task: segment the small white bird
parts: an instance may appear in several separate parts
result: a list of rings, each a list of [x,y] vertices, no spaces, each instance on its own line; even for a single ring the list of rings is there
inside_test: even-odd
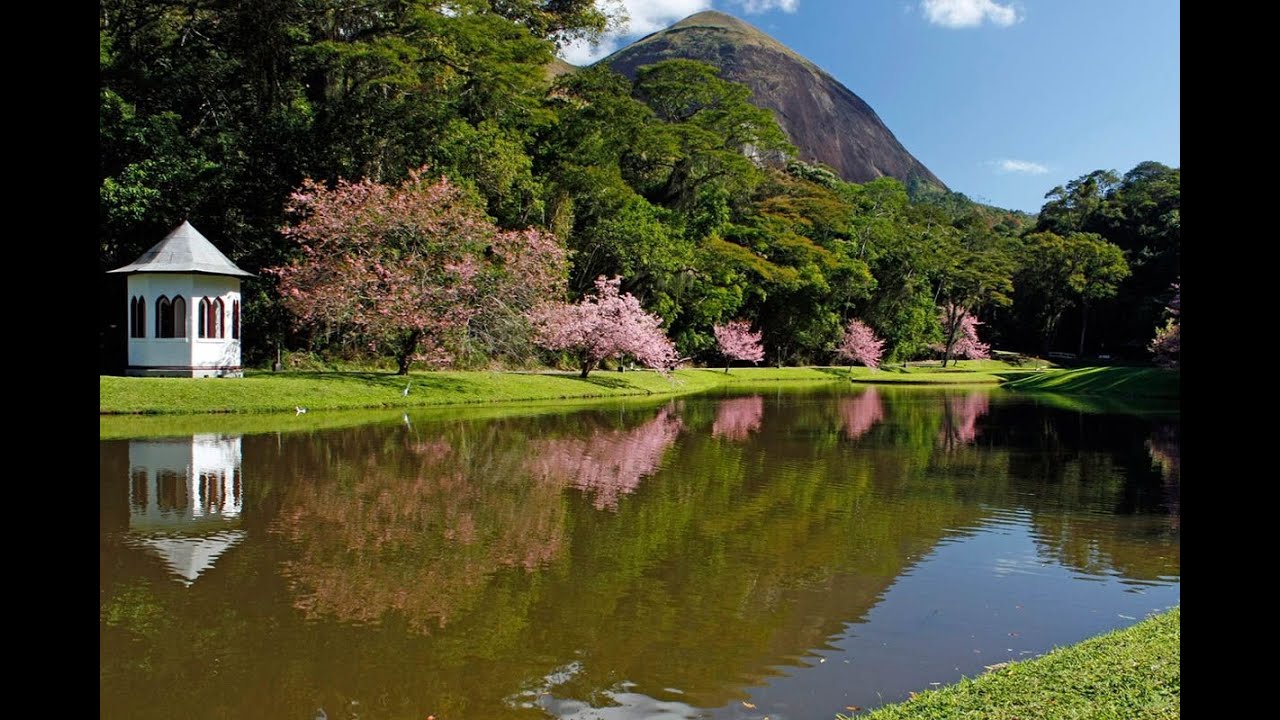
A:
[[[296,413],[294,414],[299,415],[304,414],[308,411],[306,407],[297,406],[295,407]]]
[[[403,391],[402,392],[402,396],[407,397],[410,391],[411,384],[407,384]]]

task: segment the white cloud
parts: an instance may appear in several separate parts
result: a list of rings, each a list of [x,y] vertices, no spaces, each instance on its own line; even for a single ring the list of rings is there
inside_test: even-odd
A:
[[[799,5],[799,0],[731,0],[732,4],[740,6],[745,13],[750,14],[758,14],[774,10],[780,10],[787,13],[795,13]]]
[[[976,27],[987,21],[1006,28],[1021,19],[1017,11],[1012,4],[1000,4],[992,0],[921,0],[921,8],[927,20],[934,24],[950,28],[961,28]]]
[[[1011,173],[1015,173],[1037,175],[1049,173],[1049,168],[1041,164],[1029,161],[1013,159],[1001,159],[989,161],[985,164],[996,167],[997,172],[1004,174]]]
[[[626,27],[617,32],[608,34],[594,47],[583,41],[570,44],[561,51],[560,55],[566,61],[576,65],[589,64],[611,53],[623,44],[623,40],[636,38],[657,31],[689,15],[712,8],[712,0],[620,0],[629,19]],[[747,0],[747,2],[779,3],[795,5],[799,0]]]

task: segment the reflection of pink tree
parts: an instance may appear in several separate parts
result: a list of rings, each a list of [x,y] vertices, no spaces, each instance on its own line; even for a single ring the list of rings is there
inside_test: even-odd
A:
[[[743,440],[761,427],[764,410],[763,396],[755,396],[725,400],[720,403],[711,431],[713,437],[724,437],[730,440]]]
[[[566,483],[594,494],[596,509],[616,509],[620,497],[635,490],[643,478],[657,471],[666,452],[676,439],[683,423],[668,407],[662,409],[653,420],[630,430],[598,429],[585,437],[569,437],[537,441],[530,444],[529,472],[543,482]]]
[[[974,442],[977,435],[977,420],[989,412],[989,399],[987,394],[982,392],[974,392],[962,398],[948,398],[943,424],[940,430],[939,445],[950,448]]]
[[[884,406],[875,388],[869,388],[858,396],[841,400],[839,404],[839,410],[844,426],[844,431],[849,439],[856,439],[860,437],[884,417]]]

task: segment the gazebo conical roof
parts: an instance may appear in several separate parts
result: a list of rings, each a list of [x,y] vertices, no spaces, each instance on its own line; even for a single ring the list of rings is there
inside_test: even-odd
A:
[[[134,262],[107,272],[112,273],[194,273],[248,277],[254,276],[239,268],[188,222],[184,221],[157,244],[145,252]]]

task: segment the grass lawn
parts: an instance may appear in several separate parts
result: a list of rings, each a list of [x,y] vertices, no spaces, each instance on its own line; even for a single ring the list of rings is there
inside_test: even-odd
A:
[[[583,380],[574,373],[536,373],[449,371],[413,373],[406,377],[387,372],[250,372],[242,379],[221,379],[100,377],[100,414],[143,413],[147,414],[295,412],[295,407],[305,407],[309,411],[366,408],[405,408],[435,405],[649,395],[670,395],[701,391],[729,383],[834,379],[831,374],[808,368],[735,368],[728,374],[714,370],[681,370],[668,377],[646,371],[621,373],[596,371]],[[402,394],[406,385],[411,386],[408,396]]]
[[[1027,661],[1011,663],[980,676],[941,689],[925,691],[904,702],[855,716],[861,720],[1047,720],[1051,719],[1094,720],[1173,720],[1180,717],[1180,607],[1121,630],[1108,633]]]
[[[1067,370],[1057,369],[1027,374],[999,373],[1003,378],[1010,380],[1004,386],[1008,390],[1023,391],[1050,392],[1068,394],[1126,397],[1161,398],[1177,398],[1180,394],[1180,375],[1179,371],[1155,368],[1115,367],[1094,367]]]

